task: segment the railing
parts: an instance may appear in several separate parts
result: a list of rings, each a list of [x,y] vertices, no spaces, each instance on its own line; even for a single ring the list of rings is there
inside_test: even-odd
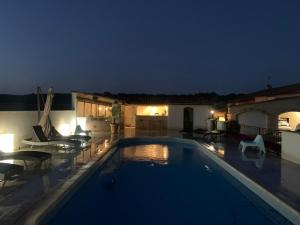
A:
[[[255,135],[259,134],[263,136],[264,140],[273,143],[280,144],[281,142],[281,131],[273,129],[267,128],[258,127],[245,125],[240,125],[240,133],[243,134],[247,135],[251,135],[255,136]]]

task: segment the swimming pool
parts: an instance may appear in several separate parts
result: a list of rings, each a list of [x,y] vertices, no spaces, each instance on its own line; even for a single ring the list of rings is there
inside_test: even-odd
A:
[[[185,224],[193,225],[206,224],[239,224],[246,225],[259,224],[270,225],[279,222],[286,221],[274,212],[265,204],[250,193],[246,191],[229,177],[195,145],[191,144],[172,141],[148,139],[128,140],[120,142],[116,151],[105,164],[94,173],[52,218],[48,218],[42,223],[47,225],[62,224],[101,224],[105,225],[124,224],[136,225]]]

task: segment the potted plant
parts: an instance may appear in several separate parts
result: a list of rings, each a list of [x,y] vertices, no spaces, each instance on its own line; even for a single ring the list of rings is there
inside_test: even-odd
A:
[[[121,106],[118,102],[114,102],[112,105],[112,113],[110,126],[111,128],[111,133],[113,134],[117,134],[119,130],[119,126],[121,114]]]

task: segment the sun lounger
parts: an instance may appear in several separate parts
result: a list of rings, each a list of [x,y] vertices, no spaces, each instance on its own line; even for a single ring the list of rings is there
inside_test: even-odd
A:
[[[255,141],[241,141],[240,143],[240,147],[243,153],[245,151],[247,147],[255,147],[259,149],[259,150],[265,154],[266,152],[266,151],[263,138],[261,135],[257,135],[255,139],[253,140]]]
[[[77,125],[75,131],[75,135],[80,135],[89,136],[91,132],[90,130],[83,130],[81,126],[79,125]]]
[[[23,172],[24,168],[23,166],[12,164],[0,162],[0,179],[3,183],[2,184],[2,188],[3,188],[8,180],[11,180],[16,176]]]
[[[91,137],[86,135],[72,135],[64,136],[55,129],[55,127],[52,127],[49,139],[51,140],[53,139],[70,140],[75,140],[87,142],[91,139]]]
[[[59,138],[48,139],[45,135],[41,126],[33,126],[34,134],[35,132],[36,137],[38,140],[36,141],[32,139],[25,139],[21,142],[23,143],[32,146],[60,146],[75,147],[79,147],[81,146],[81,142],[77,140],[71,140]]]

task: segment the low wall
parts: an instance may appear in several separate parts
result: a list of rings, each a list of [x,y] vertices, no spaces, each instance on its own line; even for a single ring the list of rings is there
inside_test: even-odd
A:
[[[282,132],[282,158],[293,162],[299,164],[300,164],[300,133],[298,132]]]
[[[25,138],[29,138],[33,136],[33,131],[32,127],[38,123],[37,118],[37,111],[0,111],[0,151],[10,151],[13,149],[17,149],[22,146],[21,141]],[[52,111],[50,115],[53,124],[58,130],[64,134],[68,134],[74,130],[76,125],[76,115],[74,110],[70,110],[68,111]]]

